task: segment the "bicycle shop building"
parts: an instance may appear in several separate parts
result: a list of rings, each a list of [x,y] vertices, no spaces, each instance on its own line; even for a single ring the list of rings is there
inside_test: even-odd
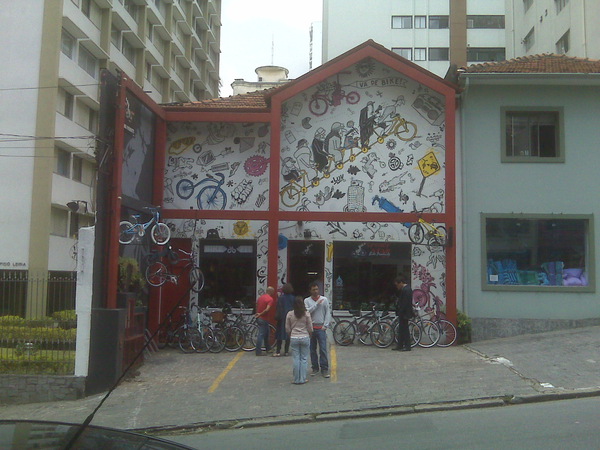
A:
[[[242,300],[249,307],[269,284],[279,289],[290,281],[298,295],[308,296],[308,283],[317,281],[335,309],[358,309],[371,301],[388,303],[396,275],[408,275],[420,306],[445,314],[452,322],[456,320],[456,248],[452,240],[456,217],[455,160],[455,86],[369,40],[363,44],[300,77],[274,89],[187,104],[155,105],[134,83],[121,79],[121,102],[115,132],[115,161],[124,161],[114,175],[117,195],[112,196],[111,211],[121,211],[121,221],[141,203],[161,206],[162,219],[171,227],[173,248],[197,249],[206,287],[199,294],[189,291],[186,276],[150,291],[149,324],[152,329],[180,297],[191,294],[190,301],[213,307]],[[108,259],[115,261],[124,253],[142,260],[143,250],[117,245],[118,221],[115,217],[110,230]],[[108,292],[109,307],[117,302]],[[108,276],[114,287],[116,273]]]

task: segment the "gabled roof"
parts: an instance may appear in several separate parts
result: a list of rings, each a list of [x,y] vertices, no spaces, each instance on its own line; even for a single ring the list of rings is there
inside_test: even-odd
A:
[[[412,62],[389,50],[372,40],[369,40],[289,82],[276,87],[238,95],[194,102],[165,104],[161,105],[166,111],[202,111],[211,112],[215,111],[224,112],[266,112],[270,109],[271,99],[274,95],[281,93],[288,89],[292,89],[300,84],[305,84],[307,80],[319,73],[330,70],[353,55],[370,48],[409,67],[411,70],[415,70],[439,83],[455,90],[459,89],[456,85],[432,73]]]
[[[471,74],[472,73],[514,73],[518,74],[529,73],[558,74],[585,74],[600,73],[600,60],[595,60],[584,58],[571,57],[561,54],[538,54],[534,55],[520,57],[506,61],[477,64],[458,69],[459,73]]]

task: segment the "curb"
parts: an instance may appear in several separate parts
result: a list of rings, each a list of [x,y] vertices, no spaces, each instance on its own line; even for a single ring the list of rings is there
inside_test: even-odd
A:
[[[456,401],[407,405],[402,405],[356,410],[349,410],[334,412],[295,415],[275,416],[252,419],[236,419],[214,422],[200,422],[183,425],[154,427],[130,429],[128,431],[145,434],[165,436],[171,435],[194,434],[218,430],[253,428],[267,426],[306,423],[367,418],[405,415],[439,411],[465,410],[472,409],[511,406],[522,404],[573,399],[600,396],[600,387],[560,392],[515,396],[478,398]]]

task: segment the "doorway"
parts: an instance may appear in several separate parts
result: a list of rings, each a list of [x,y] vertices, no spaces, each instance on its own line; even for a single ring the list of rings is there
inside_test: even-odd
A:
[[[313,282],[319,283],[321,293],[323,294],[325,245],[324,241],[306,240],[308,241],[288,241],[288,272],[287,280],[291,283],[294,288],[294,293],[305,297],[309,297],[309,284]]]

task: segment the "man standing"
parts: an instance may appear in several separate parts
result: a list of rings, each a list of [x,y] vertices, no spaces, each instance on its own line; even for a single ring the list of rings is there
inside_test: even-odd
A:
[[[395,302],[396,315],[398,319],[398,325],[397,346],[392,350],[401,351],[411,351],[411,343],[409,331],[408,322],[413,316],[413,311],[412,300],[413,292],[411,288],[407,283],[407,279],[402,276],[397,276],[394,282],[398,291]]]
[[[312,370],[312,377],[320,372],[324,378],[330,378],[328,360],[327,333],[326,331],[329,326],[330,320],[330,311],[328,299],[320,294],[318,283],[314,282],[310,284],[309,289],[311,296],[304,300],[306,310],[310,313],[313,326],[313,333],[310,340],[310,350]],[[319,348],[319,353],[317,353],[317,345]]]
[[[265,294],[258,297],[256,304],[256,312],[255,317],[257,318],[258,332],[256,347],[256,356],[263,356],[262,349],[263,341],[266,349],[266,353],[270,353],[269,334],[269,322],[274,319],[275,309],[273,294],[275,293],[274,287],[268,286]]]

